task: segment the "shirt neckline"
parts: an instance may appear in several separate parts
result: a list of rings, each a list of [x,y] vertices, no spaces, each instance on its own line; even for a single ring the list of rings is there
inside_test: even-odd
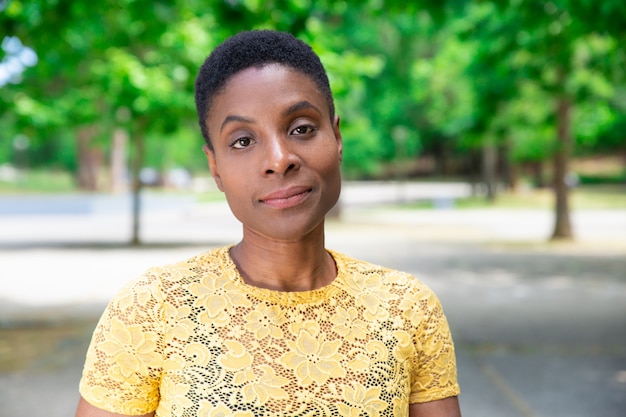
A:
[[[254,286],[246,283],[243,279],[230,255],[230,249],[235,245],[229,245],[221,249],[221,254],[226,263],[228,274],[228,278],[245,293],[251,296],[262,300],[285,305],[304,304],[313,304],[322,302],[327,300],[339,291],[340,287],[339,283],[344,280],[344,266],[340,256],[336,252],[326,249],[333,259],[337,269],[337,275],[333,281],[327,285],[314,290],[302,291],[284,291],[267,289]]]

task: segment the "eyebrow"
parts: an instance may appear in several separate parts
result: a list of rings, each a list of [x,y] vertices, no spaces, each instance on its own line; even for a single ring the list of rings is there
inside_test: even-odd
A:
[[[300,110],[305,109],[311,109],[315,111],[321,115],[321,111],[314,105],[307,101],[301,101],[289,107],[281,113],[284,117],[292,114]],[[250,123],[254,123],[254,119],[248,118],[243,116],[235,115],[228,115],[224,120],[220,128],[220,132],[222,132],[224,128],[228,123],[235,122]]]
[[[252,119],[241,116],[235,115],[228,115],[224,120],[220,128],[220,132],[222,132],[225,126],[229,123],[233,122],[254,123],[254,120]]]
[[[291,115],[291,114],[303,109],[312,109],[321,115],[322,114],[320,110],[315,106],[309,102],[307,101],[301,101],[291,106],[282,112],[282,115],[285,116]]]

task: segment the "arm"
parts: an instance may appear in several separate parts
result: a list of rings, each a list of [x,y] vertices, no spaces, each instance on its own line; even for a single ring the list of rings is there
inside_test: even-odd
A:
[[[461,415],[458,397],[460,391],[457,380],[456,360],[453,342],[447,320],[438,297],[431,291],[427,291],[424,298],[416,303],[422,306],[423,311],[414,340],[414,344],[416,353],[414,357],[414,370],[411,393],[409,400],[409,417],[460,417]]]
[[[77,409],[74,417],[126,417],[125,415],[114,413],[112,413],[94,406],[89,403],[81,397],[79,401]],[[154,411],[153,413],[145,414],[139,417],[154,417]]]
[[[86,356],[82,375],[79,385],[80,400],[75,415],[79,417],[103,417],[132,415],[136,416],[148,415],[158,407],[163,345],[163,324],[161,320],[162,304],[159,292],[150,271],[124,286],[111,301],[103,313],[94,332]]]
[[[421,403],[411,404],[409,408],[409,417],[461,417],[460,407],[459,406],[458,397],[449,397],[444,399]]]

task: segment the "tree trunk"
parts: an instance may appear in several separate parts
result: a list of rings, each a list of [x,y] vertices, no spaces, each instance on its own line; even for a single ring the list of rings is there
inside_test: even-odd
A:
[[[496,189],[496,175],[497,155],[497,151],[492,138],[487,138],[483,143],[482,151],[483,151],[482,165],[483,179],[486,189],[486,197],[489,202],[495,202],[497,192]]]
[[[79,128],[76,134],[77,163],[78,167],[77,177],[77,181],[79,189],[85,191],[98,191],[98,176],[101,160],[101,156],[96,149],[91,148],[91,142],[96,133],[95,127],[91,126],[84,126]]]
[[[481,154],[482,150],[472,149],[467,152],[467,174],[471,187],[471,196],[475,197],[479,196],[480,189],[481,175]]]
[[[451,172],[451,165],[449,159],[449,155],[450,153],[448,147],[447,141],[444,137],[439,137],[436,141],[433,150],[433,155],[435,159],[435,176],[448,176]]]
[[[510,156],[510,150],[509,141],[504,141],[506,142],[499,147],[498,158],[499,164],[503,182],[505,185],[507,190],[516,191],[518,178],[517,176],[516,167]]]
[[[568,168],[572,145],[572,137],[570,129],[570,114],[572,105],[568,97],[562,96],[558,98],[557,107],[557,144],[554,156],[554,184],[553,184],[555,196],[555,224],[552,239],[573,239],[573,234],[570,220],[569,197],[569,191],[566,179],[568,172]]]
[[[113,193],[119,193],[127,191],[127,184],[128,176],[126,158],[128,139],[128,132],[124,129],[120,128],[116,128],[113,133],[111,154],[110,161],[111,166],[110,181],[110,188]]]
[[[141,193],[143,186],[140,177],[140,172],[143,165],[144,155],[144,142],[143,129],[138,129],[134,136],[132,142],[134,146],[132,170],[132,230],[131,245],[138,245],[141,243],[140,234],[141,207]]]
[[[624,182],[626,185],[626,138],[624,138],[624,142],[625,146],[624,147],[623,158],[624,168],[623,166],[624,178]]]

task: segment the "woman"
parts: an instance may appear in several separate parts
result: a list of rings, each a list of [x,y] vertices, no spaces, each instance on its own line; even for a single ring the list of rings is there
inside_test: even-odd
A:
[[[174,416],[460,416],[454,349],[442,307],[430,289],[408,274],[361,262],[324,248],[324,218],[340,197],[342,138],[325,69],[309,46],[287,34],[271,31],[243,32],[220,45],[205,61],[196,80],[196,102],[209,168],[220,190],[224,192],[233,213],[243,225],[243,236],[239,244],[216,249],[171,266],[151,269],[120,292],[108,306],[94,334],[83,373],[77,416],[149,415]]]

